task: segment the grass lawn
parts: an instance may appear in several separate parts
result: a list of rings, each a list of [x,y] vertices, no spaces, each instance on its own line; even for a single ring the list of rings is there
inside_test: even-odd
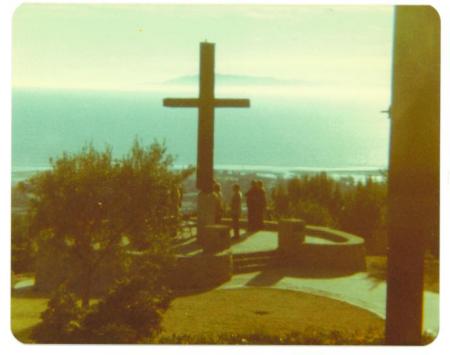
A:
[[[426,255],[424,263],[424,290],[439,293],[439,260],[429,255]],[[370,277],[371,277],[375,280],[382,281],[386,281],[387,263],[387,256],[366,256],[367,271]]]
[[[28,344],[30,341],[29,337],[32,328],[40,322],[40,315],[47,307],[48,298],[36,296],[28,293],[26,296],[18,295],[13,295],[11,302],[11,328],[13,333],[17,339]]]
[[[359,332],[374,331],[382,334],[384,330],[384,320],[369,312],[342,302],[323,297],[299,292],[266,288],[246,288],[233,290],[215,290],[199,294],[186,296],[175,299],[163,319],[163,329],[162,337],[181,336],[199,336],[212,338],[220,334],[265,334],[271,336],[280,336],[295,332],[309,331],[311,329],[319,329],[324,332],[338,331],[343,332]]]
[[[204,337],[214,337],[223,334],[263,334],[271,336],[279,336],[304,330],[317,329],[326,332],[332,331],[349,332],[364,332],[369,330],[378,334],[383,332],[384,326],[383,320],[369,312],[345,303],[323,297],[298,292],[263,288],[250,288],[234,290],[215,290],[193,295],[179,297],[174,300],[163,318],[163,329],[162,338],[169,338],[173,336]],[[31,330],[40,320],[40,313],[45,310],[48,299],[29,292],[15,293],[12,299],[12,330],[16,337],[23,342],[27,343],[31,342],[29,337]]]
[[[173,336],[204,336],[209,334],[213,337],[219,334],[228,333],[228,334],[265,333],[271,337],[312,328],[328,331],[338,330],[343,332],[359,330],[363,332],[370,328],[376,333],[383,332],[384,321],[369,312],[342,302],[326,298],[298,292],[265,288],[248,288],[236,290],[217,290],[176,298],[165,315],[163,321],[163,337],[169,338]],[[46,308],[48,296],[28,290],[13,290],[11,308],[12,314],[11,327],[16,337],[23,342],[30,342],[29,337],[32,327],[39,323],[41,314]],[[439,261],[428,256],[425,261],[425,290],[439,293]],[[386,256],[367,256],[367,273],[375,280],[384,281],[386,272]],[[31,276],[29,275],[13,275],[13,284]]]

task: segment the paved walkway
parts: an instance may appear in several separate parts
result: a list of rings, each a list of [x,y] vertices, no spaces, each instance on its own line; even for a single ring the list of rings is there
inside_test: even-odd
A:
[[[233,254],[243,254],[247,253],[260,252],[275,251],[278,247],[278,235],[276,232],[263,230],[248,234],[241,231],[242,239],[238,241],[234,242],[230,249]],[[331,240],[310,235],[306,235],[304,242],[308,244],[324,244],[329,245],[334,243]]]
[[[232,244],[230,249],[233,254],[238,254],[258,252],[262,252],[273,251],[278,248],[278,241],[276,233],[269,231],[258,231],[247,235],[247,233],[242,233],[242,239]]]
[[[230,289],[246,287],[268,287],[305,292],[338,300],[360,307],[374,313],[384,319],[386,311],[386,284],[383,280],[381,282],[369,277],[367,273],[361,272],[350,275],[337,277],[311,278],[295,275],[292,270],[286,269],[272,269],[265,271],[234,275],[231,280],[219,287],[219,289]],[[439,295],[432,292],[424,291],[424,325],[423,329],[429,333],[437,335],[439,327]]]

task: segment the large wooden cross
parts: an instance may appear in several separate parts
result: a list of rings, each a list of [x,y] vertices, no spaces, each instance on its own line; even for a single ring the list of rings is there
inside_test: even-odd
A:
[[[162,101],[165,107],[181,107],[198,108],[198,134],[197,157],[197,188],[204,192],[211,193],[213,186],[213,160],[214,138],[214,108],[228,108],[237,107],[242,108],[251,106],[249,99],[219,99],[214,97],[214,43],[202,42],[200,45],[200,63],[199,98],[182,98],[178,99],[172,98],[167,98]]]

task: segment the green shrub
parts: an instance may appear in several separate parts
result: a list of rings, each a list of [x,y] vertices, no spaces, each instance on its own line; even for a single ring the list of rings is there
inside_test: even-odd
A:
[[[386,181],[377,182],[369,178],[363,183],[356,183],[351,179],[336,180],[322,173],[312,176],[305,176],[293,178],[284,182],[280,181],[272,191],[272,198],[271,205],[277,217],[298,217],[303,219],[309,224],[316,224],[339,228],[362,237],[371,241],[370,245],[379,245],[372,239],[377,236],[376,231],[386,229],[387,191],[387,185]]]
[[[32,272],[35,268],[36,256],[36,248],[34,242],[30,236],[29,229],[29,220],[28,215],[21,213],[13,213],[11,223],[12,249],[12,258],[11,263],[12,271],[16,273]]]
[[[171,296],[169,290],[154,284],[150,289],[149,284],[143,277],[134,277],[134,278],[122,280],[109,292],[107,296],[103,299],[87,314],[82,323],[83,338],[85,343],[137,343],[142,339],[148,337],[153,337],[160,332],[160,325],[164,312],[170,306]]]
[[[382,331],[371,329],[364,331],[353,331],[325,330],[318,328],[309,328],[302,332],[293,332],[279,336],[262,333],[250,333],[246,334],[224,333],[217,335],[205,335],[201,336],[181,335],[175,335],[160,337],[155,341],[160,344],[179,344],[183,345],[194,344],[236,345],[385,345],[384,334]],[[433,341],[434,337],[429,334],[424,333],[422,339],[422,344],[425,345]],[[148,339],[147,338],[147,344],[155,340]]]
[[[316,225],[322,225],[331,227],[335,227],[336,225],[335,219],[332,217],[328,209],[318,203],[310,201],[300,201],[292,205],[290,214],[294,217],[303,219],[307,224]]]
[[[147,277],[143,275],[117,281],[106,296],[88,309],[80,307],[74,294],[67,291],[64,287],[60,287],[49,301],[47,309],[41,315],[42,321],[32,330],[31,339],[38,343],[72,344],[76,343],[85,344],[135,344],[146,338],[152,338],[160,332],[162,316],[169,306],[172,299],[172,294],[159,277]]]
[[[370,330],[363,332],[356,331],[354,332],[346,332],[334,330],[325,330],[318,328],[309,328],[302,332],[294,332],[278,336],[261,333],[238,334],[234,333],[223,333],[218,335],[192,336],[184,335],[178,336],[176,335],[158,338],[158,342],[165,344],[209,344],[244,345],[380,345],[384,343],[384,335],[381,331]]]
[[[68,292],[64,286],[60,286],[49,300],[47,308],[41,315],[42,322],[32,329],[31,337],[35,342],[48,344],[71,343],[76,343],[79,335],[80,327],[80,323],[83,317],[83,312],[81,308],[77,303],[77,297],[72,293]]]

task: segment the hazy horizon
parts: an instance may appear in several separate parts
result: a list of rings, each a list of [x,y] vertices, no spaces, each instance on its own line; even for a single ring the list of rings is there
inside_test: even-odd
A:
[[[192,109],[173,110],[162,106],[163,97],[195,97],[198,93],[199,42],[206,40],[216,43],[216,97],[250,98],[251,108],[247,110],[216,110],[215,164],[318,167],[371,166],[387,166],[389,122],[381,111],[390,107],[393,6],[225,5],[182,5],[24,4],[15,11],[13,25],[13,166],[40,166],[63,151],[76,151],[85,142],[94,141],[96,145],[111,144],[118,153],[124,152],[138,133],[147,145],[155,139],[167,141],[169,152],[179,157],[178,164],[194,164],[196,155],[197,111]]]

